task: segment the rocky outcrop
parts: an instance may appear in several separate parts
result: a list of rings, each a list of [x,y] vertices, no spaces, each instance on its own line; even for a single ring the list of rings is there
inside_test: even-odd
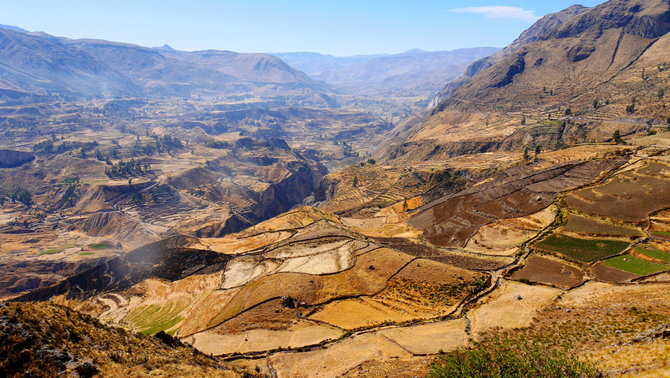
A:
[[[526,65],[525,58],[526,53],[521,53],[516,55],[509,66],[505,74],[500,81],[491,85],[492,88],[500,88],[511,84],[515,76],[523,73],[525,69]]]
[[[436,141],[429,140],[427,141],[406,142],[391,149],[388,154],[388,159],[398,163],[403,162],[433,160],[442,158],[496,151],[501,145],[503,141],[489,140],[473,140],[454,142],[437,143]]]
[[[173,281],[197,274],[204,274],[213,272],[223,269],[230,256],[210,251],[194,249],[186,246],[196,244],[197,238],[181,236],[177,236],[143,246],[122,257],[116,257],[76,275],[71,276],[55,285],[33,291],[13,300],[18,302],[46,300],[54,296],[63,295],[67,298],[88,298],[97,294],[113,290],[123,290],[129,288],[147,278],[152,277]]]
[[[35,159],[35,155],[31,153],[20,151],[0,149],[0,168],[14,168],[19,167],[32,161]]]
[[[294,206],[302,203],[315,190],[318,183],[325,172],[315,170],[303,163],[299,162],[291,162],[286,167],[292,172],[280,181],[272,184],[265,190],[260,195],[258,202],[253,211],[254,218],[260,221],[265,220],[289,210]]]

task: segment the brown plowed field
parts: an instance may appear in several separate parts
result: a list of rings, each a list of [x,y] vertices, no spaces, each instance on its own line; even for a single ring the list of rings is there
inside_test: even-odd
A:
[[[618,175],[608,182],[602,185],[588,188],[574,192],[565,197],[566,204],[570,207],[583,212],[589,214],[632,222],[642,222],[653,212],[666,208],[670,202],[670,165],[658,162],[652,162],[641,168]]]
[[[555,286],[561,288],[568,289],[579,285],[585,281],[584,273],[579,269],[553,258],[534,255],[529,258],[523,268],[516,271],[509,277],[515,280],[528,280],[532,282],[540,283]]]
[[[593,266],[591,270],[593,275],[597,280],[605,282],[618,283],[625,282],[640,276],[634,274],[617,269],[605,265],[601,262]]]
[[[411,225],[423,231],[427,240],[436,245],[448,247],[464,247],[467,242],[482,226],[503,218],[514,218],[527,216],[548,207],[556,198],[556,193],[590,183],[607,171],[622,164],[622,160],[608,159],[576,163],[568,163],[538,171],[531,166],[522,165],[513,167],[480,184],[469,188],[453,197],[430,204],[407,222]]]

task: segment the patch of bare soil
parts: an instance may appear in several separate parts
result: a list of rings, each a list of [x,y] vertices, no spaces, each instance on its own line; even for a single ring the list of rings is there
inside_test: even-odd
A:
[[[602,185],[591,187],[572,193],[565,197],[566,204],[570,207],[589,214],[632,222],[642,222],[653,212],[666,208],[670,202],[670,165],[659,162],[651,162],[638,169],[617,175],[606,183]]]
[[[531,282],[540,283],[565,289],[568,289],[579,285],[585,281],[585,276],[583,271],[560,260],[546,256],[533,255],[527,260],[525,265],[511,274],[510,278],[516,280],[522,281],[526,280]]]
[[[603,282],[618,283],[627,282],[640,276],[627,272],[612,267],[606,266],[604,263],[600,262],[592,266],[591,272],[596,279]]]

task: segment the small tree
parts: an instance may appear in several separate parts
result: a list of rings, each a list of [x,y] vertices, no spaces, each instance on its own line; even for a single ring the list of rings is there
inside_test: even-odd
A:
[[[594,109],[598,109],[600,105],[598,99],[594,99],[593,104],[592,104]]]
[[[541,147],[542,146],[538,145],[535,147],[534,154],[534,161],[537,161],[538,157],[541,152]]]
[[[568,116],[570,116],[572,114],[572,110],[569,106],[565,111],[565,115]]]
[[[28,190],[18,187],[10,197],[13,201],[22,203],[28,207],[32,206],[33,202],[31,193]]]
[[[619,130],[618,129],[614,131],[613,136],[613,140],[617,145],[620,144],[625,144],[625,142],[622,138]]]
[[[626,112],[629,114],[631,114],[635,112],[636,110],[636,106],[634,102],[626,107]]]
[[[659,88],[658,95],[657,93],[659,100],[664,98],[665,94],[665,91],[662,87],[660,90]]]
[[[525,114],[523,117],[522,115],[521,121],[521,125],[526,125],[527,120],[526,119]]]

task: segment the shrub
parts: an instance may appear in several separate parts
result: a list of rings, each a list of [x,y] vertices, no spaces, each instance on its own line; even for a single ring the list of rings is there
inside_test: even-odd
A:
[[[626,107],[626,112],[629,114],[631,114],[635,112],[636,108],[635,104],[633,103]]]
[[[613,136],[613,140],[615,143],[616,144],[625,144],[625,142],[622,138],[620,132],[618,129],[614,131]]]
[[[552,347],[543,342],[510,340],[496,337],[477,344],[467,349],[462,348],[438,357],[432,366],[428,376],[433,378],[442,377],[593,377],[598,376],[598,372],[591,364],[579,360],[568,352],[568,347]]]
[[[31,193],[27,190],[23,188],[17,188],[11,195],[10,197],[13,201],[22,203],[27,206],[29,207],[33,205],[33,202]]]

